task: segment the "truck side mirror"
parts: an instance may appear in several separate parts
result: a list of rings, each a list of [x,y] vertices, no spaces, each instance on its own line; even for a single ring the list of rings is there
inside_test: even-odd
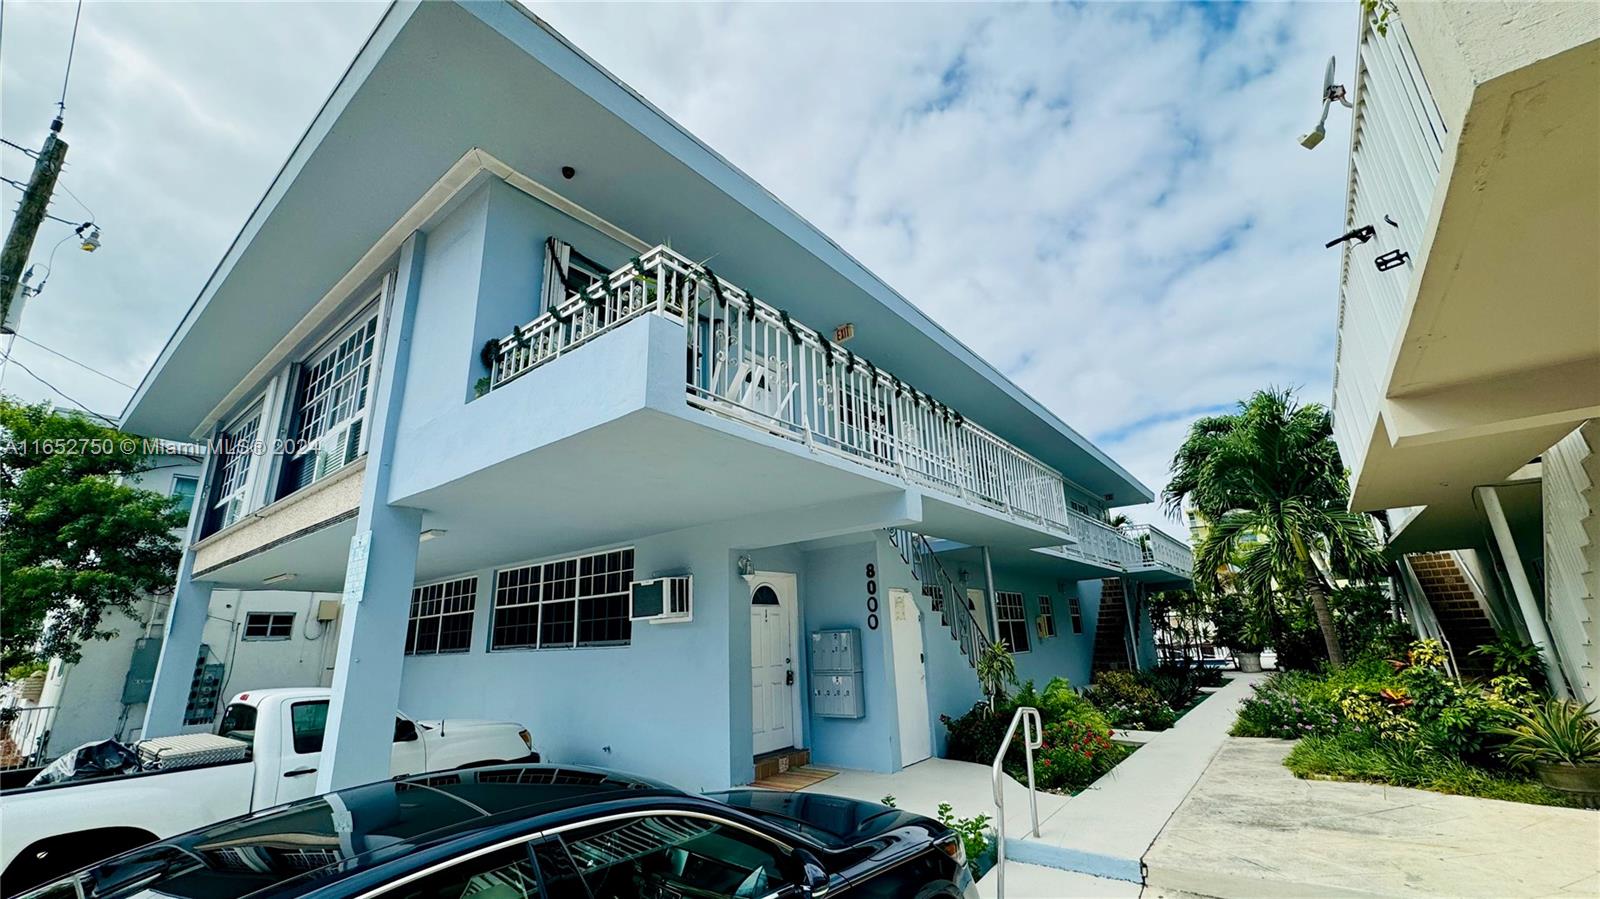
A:
[[[397,716],[395,720],[394,737],[394,742],[406,742],[418,740],[418,732],[415,723],[409,719]]]

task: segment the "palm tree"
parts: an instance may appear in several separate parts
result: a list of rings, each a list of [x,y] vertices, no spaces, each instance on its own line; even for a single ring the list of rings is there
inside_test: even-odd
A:
[[[1162,496],[1167,509],[1176,512],[1186,501],[1211,524],[1195,553],[1197,577],[1203,588],[1217,590],[1223,573],[1236,565],[1238,585],[1254,596],[1298,591],[1310,600],[1333,667],[1343,666],[1345,660],[1327,601],[1331,588],[1323,569],[1366,575],[1384,564],[1367,515],[1348,511],[1348,482],[1333,440],[1331,416],[1322,404],[1299,404],[1290,390],[1271,389],[1255,392],[1236,413],[1197,420],[1172,461],[1173,475]]]

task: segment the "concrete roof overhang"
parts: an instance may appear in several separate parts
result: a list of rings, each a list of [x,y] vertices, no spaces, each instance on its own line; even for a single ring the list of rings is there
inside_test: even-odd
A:
[[[1480,535],[1471,489],[1500,482],[1590,417],[1600,416],[1600,210],[1600,40],[1590,40],[1471,86],[1453,145],[1447,149],[1418,276],[1402,315],[1374,431],[1356,470],[1351,507],[1363,511],[1427,505],[1402,533],[1410,549],[1453,548]]]
[[[124,428],[147,435],[184,438],[206,433],[224,400],[403,217],[463,157],[477,148],[625,230],[714,263],[717,272],[819,328],[850,320],[858,330],[850,348],[966,414],[1116,506],[1149,501],[1151,490],[944,330],[788,207],[573,47],[540,20],[513,3],[398,2],[389,9],[286,162],[133,396],[124,415]],[[564,164],[578,168],[576,179],[560,180]]]

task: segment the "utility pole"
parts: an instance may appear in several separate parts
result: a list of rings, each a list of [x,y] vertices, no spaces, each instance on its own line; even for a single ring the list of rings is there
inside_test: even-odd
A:
[[[18,330],[26,296],[19,288],[23,270],[31,253],[37,232],[45,216],[68,146],[59,136],[62,125],[62,118],[58,116],[51,122],[50,133],[36,159],[34,170],[24,192],[0,257],[0,334],[14,334]]]

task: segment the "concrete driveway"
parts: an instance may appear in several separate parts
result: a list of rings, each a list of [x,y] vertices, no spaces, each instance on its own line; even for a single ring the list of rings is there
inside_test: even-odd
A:
[[[1291,741],[1229,738],[1145,856],[1147,886],[1221,897],[1494,897],[1600,897],[1600,812],[1479,799],[1377,785],[1298,779],[1281,765]]]

